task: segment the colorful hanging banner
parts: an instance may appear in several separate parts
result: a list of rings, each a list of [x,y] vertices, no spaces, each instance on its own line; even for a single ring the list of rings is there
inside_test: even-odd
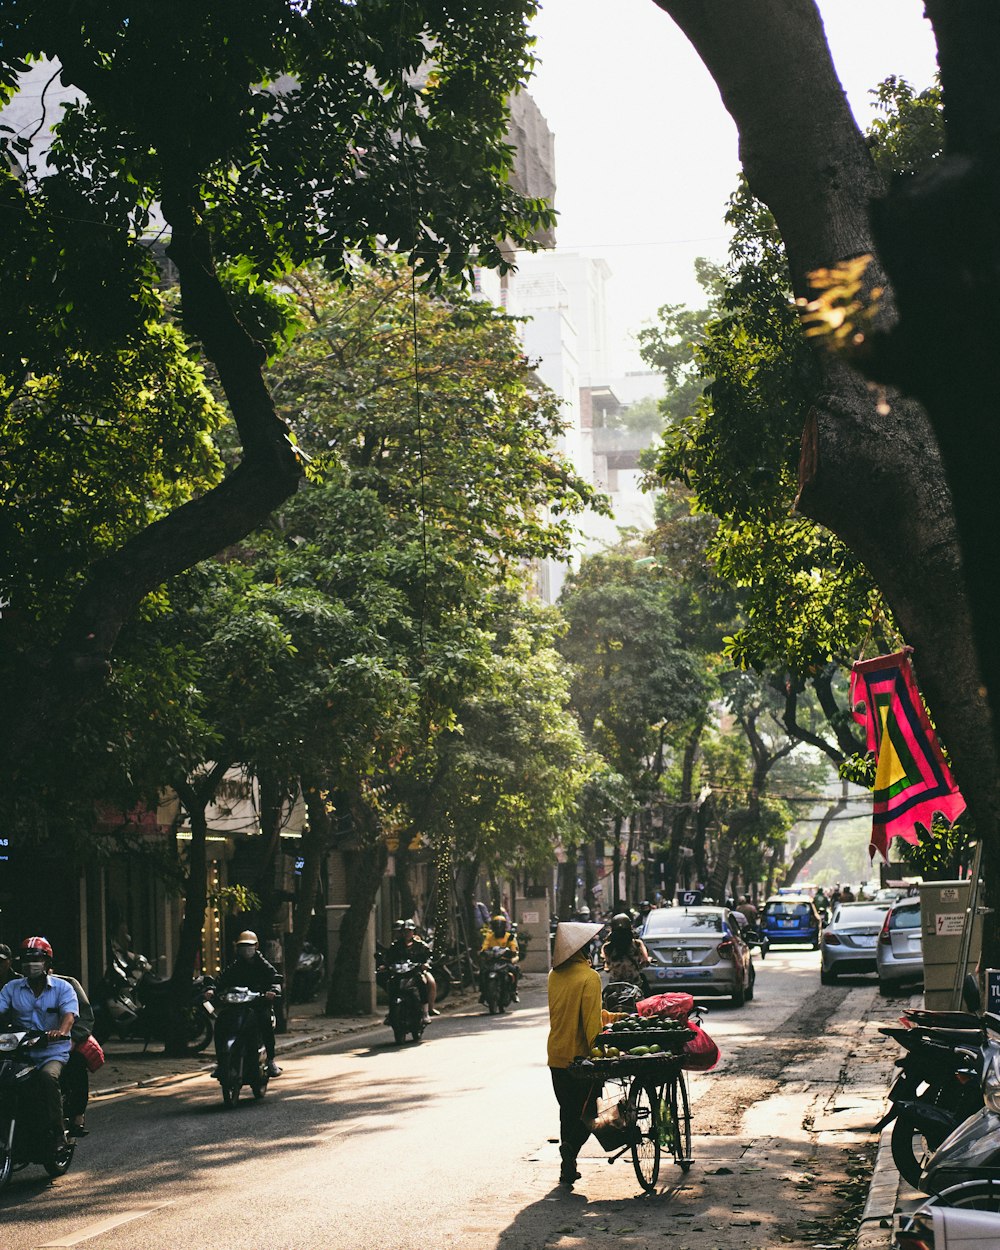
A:
[[[915,826],[919,823],[929,831],[935,811],[950,822],[956,819],[966,807],[947,765],[920,696],[910,660],[911,647],[898,652],[854,664],[851,679],[851,700],[854,717],[867,731],[867,749],[876,753],[877,760],[870,855],[877,851],[888,861],[888,843],[897,836],[912,844],[919,841]]]

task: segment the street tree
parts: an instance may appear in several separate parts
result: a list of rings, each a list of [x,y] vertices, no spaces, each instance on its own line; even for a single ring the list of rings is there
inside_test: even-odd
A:
[[[1000,902],[997,837],[1000,658],[992,642],[999,601],[993,556],[992,473],[1000,430],[975,418],[995,386],[997,321],[991,241],[996,202],[995,88],[988,67],[1000,34],[992,8],[981,1],[959,7],[935,0],[926,6],[938,42],[946,152],[927,169],[888,189],[848,107],[813,0],[698,3],[693,0],[655,0],[687,34],[712,74],[739,129],[744,170],[751,190],[771,211],[785,245],[792,287],[798,297],[813,300],[812,273],[832,269],[818,316],[847,329],[841,338],[848,351],[821,352],[816,361],[822,383],[803,429],[797,508],[838,535],[863,562],[881,589],[905,637],[914,646],[921,683],[984,842],[990,903]],[[998,921],[987,924],[986,951],[996,953]],[[834,266],[870,256],[840,272]]]
[[[30,63],[44,62],[64,89],[59,117],[46,113],[47,91],[41,91],[37,128],[0,133],[0,200],[5,226],[0,269],[0,420],[8,424],[12,407],[39,402],[45,411],[25,437],[51,444],[46,394],[65,406],[78,376],[91,387],[82,421],[61,420],[65,463],[90,453],[92,415],[123,428],[126,407],[144,404],[181,477],[201,456],[188,431],[206,426],[200,402],[186,403],[171,334],[204,354],[217,376],[238,435],[239,461],[208,489],[159,499],[154,517],[133,508],[127,525],[80,544],[72,587],[50,613],[51,637],[37,648],[6,626],[2,632],[4,685],[19,713],[5,718],[1,753],[11,784],[22,780],[31,758],[107,678],[119,633],[144,597],[170,577],[242,539],[299,487],[303,463],[261,372],[289,330],[286,312],[269,285],[306,261],[321,260],[330,274],[345,275],[356,252],[371,260],[385,247],[410,257],[420,282],[460,275],[471,263],[504,267],[503,239],[531,248],[534,230],[551,222],[548,206],[517,195],[509,179],[513,153],[504,140],[507,98],[524,83],[531,64],[527,26],[534,0],[508,0],[472,11],[460,3],[356,4],[255,0],[237,7],[182,3],[151,8],[127,2],[29,2],[9,14],[0,51],[0,105],[15,97]],[[5,575],[0,594],[16,620],[42,615],[30,578]],[[181,298],[176,319],[165,308],[155,250],[164,252]],[[140,394],[151,371],[167,386],[168,398],[155,404]],[[97,488],[119,496],[115,467],[97,475]],[[47,147],[34,141],[51,130]]]
[[[333,1011],[354,1010],[363,937],[386,863],[390,838],[407,844],[416,832],[449,830],[449,818],[432,812],[439,795],[449,794],[454,816],[457,778],[478,776],[481,819],[470,824],[484,836],[480,855],[497,857],[528,832],[521,785],[539,802],[539,836],[551,832],[575,775],[572,726],[556,715],[560,687],[539,626],[517,636],[539,678],[550,673],[539,690],[512,688],[516,613],[502,605],[522,592],[523,566],[534,559],[566,555],[574,518],[584,507],[605,505],[553,449],[563,424],[556,399],[534,379],[519,343],[516,324],[498,309],[449,289],[431,297],[415,290],[409,271],[357,269],[349,292],[312,270],[289,279],[304,329],[268,376],[282,413],[310,458],[307,483],[255,540],[256,577],[287,586],[305,586],[344,603],[358,621],[372,621],[393,667],[415,695],[397,735],[379,734],[366,767],[332,749],[327,766],[305,787],[337,795],[354,828],[346,847],[350,896],[331,979],[328,1006]],[[461,710],[472,726],[489,711],[496,719],[498,773],[487,787],[485,762],[473,768],[474,751],[460,760]],[[516,730],[516,709],[502,710],[505,695],[522,700],[540,741],[551,743],[526,770],[527,729]],[[567,776],[558,784],[550,754],[563,760]],[[537,860],[538,837],[521,849]],[[468,792],[462,801],[471,810],[477,806]],[[520,767],[508,761],[520,749]],[[451,768],[451,789],[442,780]]]
[[[688,721],[703,715],[711,687],[699,652],[686,646],[680,635],[672,583],[649,556],[630,549],[588,557],[567,580],[559,604],[568,626],[559,646],[572,668],[571,698],[588,743],[603,756],[611,773],[625,780],[633,813],[657,795],[672,734]],[[620,806],[612,814],[611,836],[615,890],[619,881],[622,830],[626,813]]]

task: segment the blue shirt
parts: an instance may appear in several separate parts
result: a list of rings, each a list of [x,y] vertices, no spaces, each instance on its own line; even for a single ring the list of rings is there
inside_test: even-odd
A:
[[[0,989],[0,1019],[13,1019],[19,1029],[37,1029],[45,1031],[58,1028],[65,1014],[79,1015],[79,1006],[76,994],[67,982],[47,976],[45,986],[37,997],[25,977],[10,981]],[[49,1042],[34,1049],[31,1054],[36,1067],[53,1060],[65,1063],[69,1056],[72,1043],[69,1038]]]

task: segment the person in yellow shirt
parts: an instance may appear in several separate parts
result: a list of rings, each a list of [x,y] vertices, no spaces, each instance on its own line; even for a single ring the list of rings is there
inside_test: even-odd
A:
[[[519,974],[519,950],[516,938],[510,931],[507,919],[503,915],[497,914],[492,919],[481,946],[481,953],[494,948],[499,948],[511,952],[510,962],[514,980],[512,995],[513,1001],[519,1002],[518,986]],[[480,1002],[485,1002],[485,987],[484,972],[480,973]]]
[[[589,1055],[593,1042],[602,1027],[600,977],[593,968],[588,954],[590,944],[604,926],[592,923],[566,922],[558,925],[552,955],[553,966],[548,976],[548,1000],[550,1024],[547,1053],[553,1088],[560,1110],[560,1184],[571,1188],[580,1175],[576,1167],[578,1152],[591,1133],[584,1120],[596,1117],[600,1080],[590,1084],[572,1077],[566,1070],[575,1057]]]

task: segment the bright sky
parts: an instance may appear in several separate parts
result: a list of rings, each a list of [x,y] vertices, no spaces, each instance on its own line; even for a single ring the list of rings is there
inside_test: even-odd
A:
[[[724,258],[726,243],[722,214],[738,172],[736,132],[711,79],[694,50],[669,17],[648,0],[546,0],[536,24],[540,65],[530,90],[555,134],[559,249],[603,256],[613,271],[610,295],[613,336],[621,353],[613,373],[643,367],[630,349],[630,336],[665,303],[699,303],[701,294],[693,275],[694,257]],[[867,92],[890,73],[905,77],[919,90],[930,84],[936,66],[933,36],[920,0],[819,0],[834,58],[855,113],[863,127],[871,115]]]

